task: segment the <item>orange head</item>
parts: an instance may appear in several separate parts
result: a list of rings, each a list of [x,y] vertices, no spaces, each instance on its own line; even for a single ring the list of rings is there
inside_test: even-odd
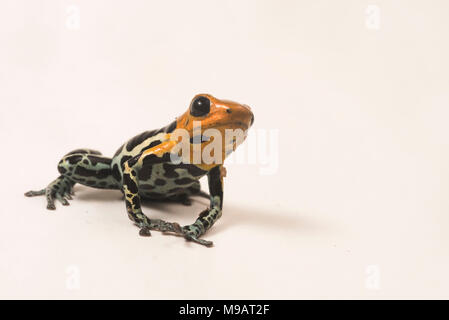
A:
[[[247,131],[252,125],[254,121],[254,116],[249,106],[228,100],[220,100],[208,94],[198,94],[192,100],[188,109],[181,117],[177,118],[177,129],[186,129],[192,138],[191,144],[201,144],[202,149],[217,138],[217,134],[213,135],[213,139],[209,139],[210,129],[214,129],[215,133],[220,133],[222,139],[221,143],[223,151],[222,161],[229,152],[229,146],[232,150],[245,139]],[[239,132],[243,133],[243,137],[229,139],[229,131]],[[194,138],[197,137],[196,143]]]
[[[188,111],[183,114],[178,120],[178,124],[177,128],[183,128],[189,131],[192,130],[194,121],[200,122],[202,130],[213,128],[224,132],[225,129],[240,129],[244,131],[247,131],[254,121],[254,116],[249,106],[228,100],[220,100],[208,94],[197,94],[192,100]]]

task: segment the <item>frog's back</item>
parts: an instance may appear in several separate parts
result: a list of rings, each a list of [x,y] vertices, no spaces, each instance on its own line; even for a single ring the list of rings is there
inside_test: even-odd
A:
[[[111,166],[113,175],[115,179],[121,183],[122,177],[122,165],[129,159],[135,156],[148,149],[158,145],[163,142],[167,140],[167,133],[173,132],[176,127],[176,120],[169,124],[169,125],[159,129],[151,130],[143,132],[135,136],[124,143],[116,152],[113,157]]]
[[[192,164],[155,163],[151,165],[142,167],[138,173],[139,187],[139,193],[146,198],[159,199],[168,198],[187,193],[192,194],[199,191],[199,184],[198,180],[208,172],[203,170]],[[144,151],[160,144],[168,139],[167,133],[171,133],[176,127],[176,122],[157,130],[146,131],[130,139],[119,148],[115,154],[112,161],[112,174],[122,185],[122,165],[129,159],[139,154]]]

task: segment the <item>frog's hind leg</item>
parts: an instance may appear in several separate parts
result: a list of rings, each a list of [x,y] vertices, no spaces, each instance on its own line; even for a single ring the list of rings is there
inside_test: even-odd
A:
[[[54,200],[57,199],[64,205],[69,205],[68,199],[72,199],[73,192],[72,188],[75,183],[69,179],[63,176],[60,176],[49,184],[46,188],[38,191],[29,191],[25,193],[25,196],[30,197],[42,195],[46,195],[47,205],[47,209],[52,210],[56,209],[55,205]]]
[[[68,200],[72,200],[73,190],[73,186],[78,183],[97,188],[110,189],[119,189],[119,182],[113,177],[111,166],[112,159],[101,156],[100,152],[88,149],[77,149],[64,156],[58,165],[58,171],[62,174],[44,189],[37,191],[30,191],[24,194],[29,197],[45,194],[47,201],[47,209],[54,210],[55,208],[54,200],[57,199],[64,205],[69,205]]]
[[[111,167],[112,159],[107,157],[102,156],[99,152],[95,153],[88,153],[76,152],[77,150],[68,154],[62,158],[58,165],[58,170],[61,174],[63,176],[77,183],[96,188],[105,189],[119,189],[119,181],[120,177],[116,174],[114,175]]]

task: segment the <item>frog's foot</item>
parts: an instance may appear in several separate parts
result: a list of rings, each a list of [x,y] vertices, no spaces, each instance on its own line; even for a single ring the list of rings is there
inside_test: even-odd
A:
[[[179,227],[176,231],[170,231],[176,235],[184,237],[187,241],[191,241],[203,245],[207,247],[212,247],[214,242],[198,238],[204,233],[204,231],[199,225],[195,224],[188,225],[181,228],[178,223],[174,223]]]
[[[41,189],[43,190],[35,191],[29,191],[24,194],[24,195],[28,197],[32,197],[37,196],[44,195],[46,191],[46,189]]]
[[[149,222],[136,225],[140,228],[139,235],[142,236],[151,236],[151,234],[150,230],[154,230],[162,232],[173,233],[177,234],[182,233],[182,229],[180,225],[177,223],[173,223],[167,222],[163,220],[157,219],[149,219]]]
[[[184,234],[184,238],[189,241],[192,241],[205,246],[208,247],[212,247],[214,242],[206,240],[198,238],[195,235],[188,232],[187,232],[185,233]]]
[[[30,197],[44,195],[46,196],[47,204],[47,209],[52,210],[56,210],[55,203],[55,198],[63,204],[61,205],[69,205],[68,200],[72,200],[74,182],[63,176],[60,176],[52,182],[44,189],[36,191],[29,191],[25,193],[25,196]]]

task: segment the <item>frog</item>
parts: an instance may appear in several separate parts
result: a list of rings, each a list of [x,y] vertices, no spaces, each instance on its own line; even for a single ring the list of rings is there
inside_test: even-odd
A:
[[[140,236],[151,236],[151,230],[182,237],[189,241],[212,248],[213,242],[201,238],[210,229],[222,215],[223,207],[223,184],[226,171],[223,162],[233,150],[245,140],[248,131],[254,122],[254,114],[248,105],[228,100],[219,99],[209,94],[197,94],[192,99],[186,111],[169,124],[159,129],[145,131],[133,137],[122,144],[111,158],[104,156],[99,151],[85,148],[73,150],[65,155],[57,164],[59,176],[44,188],[39,190],[25,192],[26,197],[45,196],[48,210],[56,210],[56,200],[65,206],[69,205],[69,200],[73,200],[75,183],[98,189],[116,189],[122,192],[126,207],[128,217],[138,227]],[[175,201],[189,206],[194,195],[209,198],[210,205],[200,213],[197,219],[191,224],[183,226],[176,222],[169,222],[148,217],[142,210],[142,201]],[[203,151],[216,139],[221,139],[222,152],[216,156],[212,162],[200,157],[199,161],[192,161],[194,156],[189,151],[193,149]],[[239,130],[244,133],[241,139],[232,138],[227,141],[226,130]],[[200,178],[207,176],[209,192],[201,190]],[[212,129],[219,133],[219,138],[206,136],[207,129]],[[177,134],[181,130],[188,134],[188,141]]]

